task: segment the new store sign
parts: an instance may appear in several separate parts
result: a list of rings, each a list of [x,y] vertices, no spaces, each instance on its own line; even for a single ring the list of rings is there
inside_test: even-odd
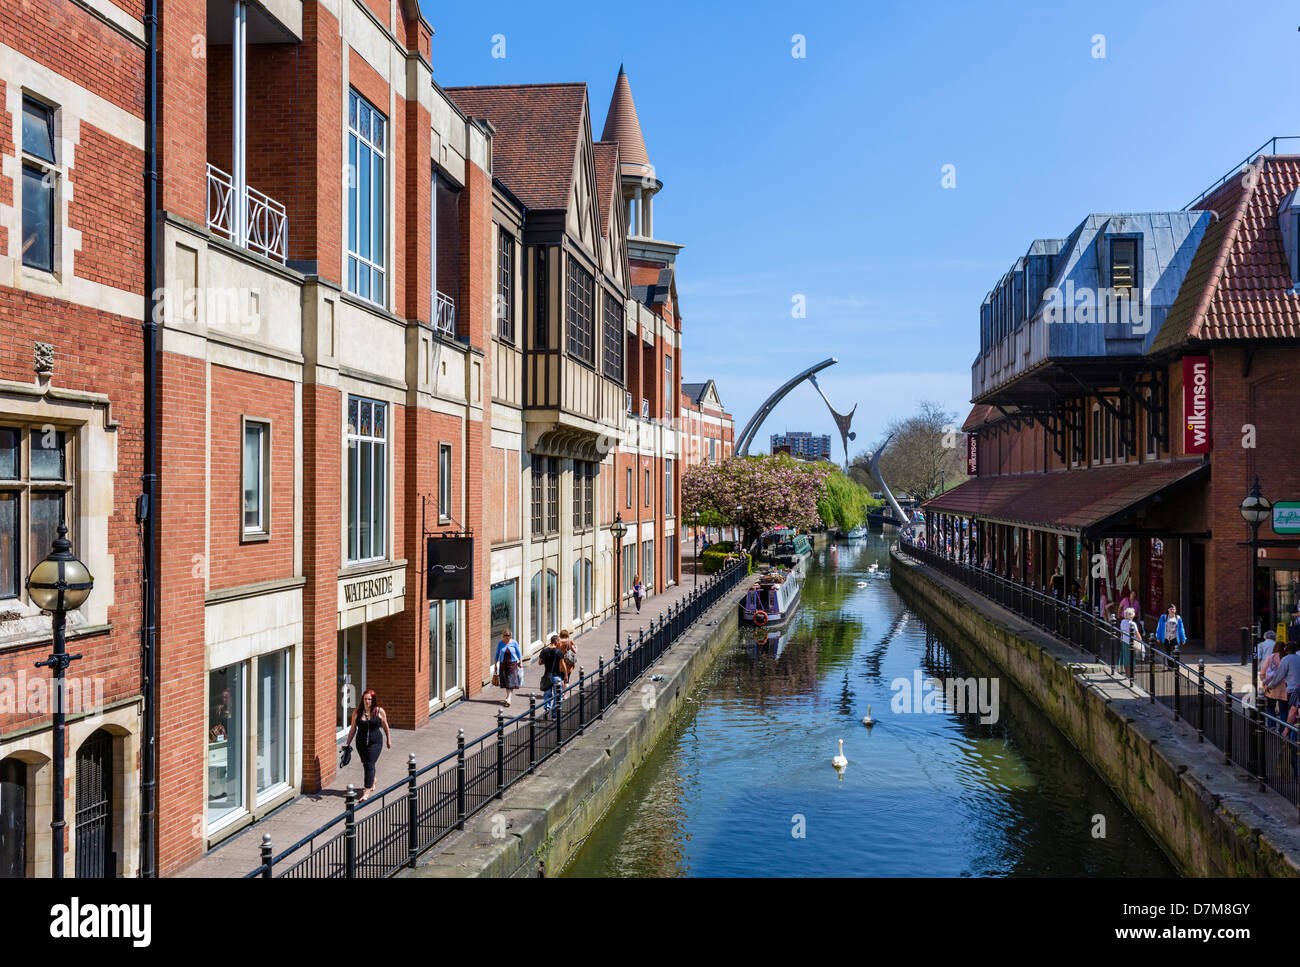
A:
[[[1204,454],[1210,451],[1210,435],[1208,417],[1210,405],[1209,358],[1204,356],[1183,357],[1183,406],[1184,452],[1188,454]]]
[[[1300,501],[1278,501],[1273,506],[1273,517],[1272,524],[1274,532],[1279,535],[1295,535],[1300,534]]]
[[[427,539],[427,596],[429,600],[439,599],[468,600],[473,598],[473,561],[474,545],[472,537],[446,537],[432,536]]]

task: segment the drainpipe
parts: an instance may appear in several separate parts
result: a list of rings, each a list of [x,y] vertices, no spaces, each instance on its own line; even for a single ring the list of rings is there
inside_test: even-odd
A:
[[[157,40],[158,0],[149,0],[144,22],[146,38],[146,136],[144,182],[145,221],[144,272],[145,303],[144,334],[144,441],[142,491],[137,504],[137,523],[141,530],[142,564],[141,638],[143,713],[141,741],[141,782],[140,877],[155,878],[155,832],[156,752],[155,748],[156,614],[157,561],[156,552],[156,494],[158,451],[158,343],[156,281],[157,164],[156,160],[157,106]]]

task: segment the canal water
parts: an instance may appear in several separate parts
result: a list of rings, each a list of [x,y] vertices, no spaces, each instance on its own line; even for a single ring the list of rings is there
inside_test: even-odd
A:
[[[875,534],[863,542],[818,545],[805,582],[801,609],[785,635],[757,643],[754,630],[745,628],[692,694],[685,711],[565,871],[566,876],[617,877],[745,876],[1173,876],[1177,871],[1145,831],[1054,727],[968,644],[943,639],[891,588],[886,540]],[[977,689],[942,692],[937,683],[960,678]],[[831,764],[841,738],[848,763],[841,776]],[[875,727],[861,725],[869,704]]]

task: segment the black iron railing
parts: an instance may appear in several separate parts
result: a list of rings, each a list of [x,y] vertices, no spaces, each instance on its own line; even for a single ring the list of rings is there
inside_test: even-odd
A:
[[[263,837],[260,866],[244,877],[377,878],[391,876],[456,829],[463,829],[467,819],[491,803],[603,715],[671,645],[747,575],[744,563],[734,562],[702,583],[634,639],[629,633],[625,648],[616,643],[611,662],[601,657],[595,670],[578,669],[576,678],[552,706],[531,697],[528,711],[509,719],[499,711],[496,729],[467,742],[461,729],[455,751],[419,769],[412,752],[406,777],[358,804],[355,791],[349,786],[344,812],[288,848],[276,854],[269,833]]]
[[[1149,644],[1132,647],[1122,639],[1118,627],[1084,608],[979,567],[900,540],[897,550],[1014,612],[1055,637],[1091,655],[1151,703],[1162,705],[1197,731],[1198,741],[1208,742],[1223,752],[1226,761],[1247,770],[1263,790],[1266,786],[1283,795],[1300,810],[1300,748],[1295,727],[1257,707],[1246,705],[1233,693],[1231,676],[1223,686],[1206,679],[1203,659],[1194,667],[1180,661],[1177,645],[1171,655]]]

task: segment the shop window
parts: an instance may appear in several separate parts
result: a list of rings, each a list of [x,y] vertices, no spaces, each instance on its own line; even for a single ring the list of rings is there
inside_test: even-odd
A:
[[[357,563],[383,559],[386,554],[387,457],[386,442],[386,403],[357,397],[349,397],[347,436],[348,460],[348,563]]]
[[[582,560],[575,560],[571,568],[572,580],[572,606],[573,624],[581,623],[583,612],[582,577]]]
[[[546,569],[546,619],[549,630],[548,634],[558,632],[558,614],[559,610],[558,603],[558,574],[554,570]]]
[[[289,668],[290,650],[286,649],[275,653],[259,656],[257,660],[257,791],[260,796],[287,784],[289,775],[289,705]]]
[[[541,642],[542,638],[542,573],[539,569],[533,576],[530,583],[530,628],[531,642],[536,643]]]
[[[210,829],[245,810],[245,722],[244,665],[236,664],[209,673],[207,766],[208,774],[207,818]]]
[[[501,638],[504,631],[509,630],[514,634],[516,627],[515,616],[517,583],[514,579],[492,585],[490,592],[490,636],[493,648]]]

